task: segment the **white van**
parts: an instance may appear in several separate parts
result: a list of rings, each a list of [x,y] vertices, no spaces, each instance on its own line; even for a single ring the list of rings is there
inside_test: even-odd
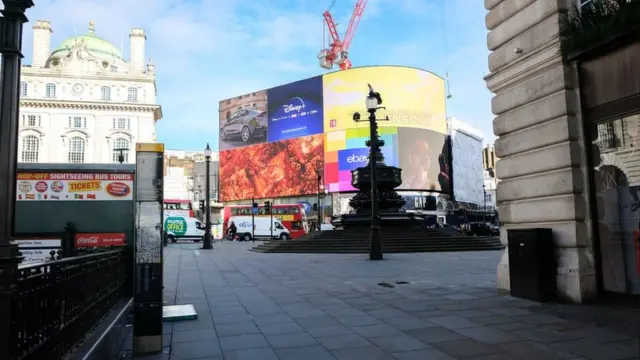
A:
[[[237,235],[239,235],[241,239],[247,241],[252,240],[252,216],[231,216],[228,221],[227,228],[233,221],[237,229]],[[260,217],[256,216],[253,220],[254,228],[253,235],[255,239],[264,238],[269,239],[272,234],[270,224],[270,217]],[[276,239],[286,240],[291,238],[289,230],[285,227],[283,225],[280,220],[273,218],[273,238]]]
[[[204,239],[205,231],[206,227],[196,218],[180,216],[170,216],[165,218],[163,230],[164,230],[165,237],[168,241],[175,242],[179,239],[191,239],[195,242],[198,242]]]

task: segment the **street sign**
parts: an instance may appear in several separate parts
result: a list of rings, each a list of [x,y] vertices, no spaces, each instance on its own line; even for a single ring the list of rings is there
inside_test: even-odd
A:
[[[256,207],[254,207],[252,208],[252,212],[255,216],[256,215],[258,214],[258,210],[260,210]]]

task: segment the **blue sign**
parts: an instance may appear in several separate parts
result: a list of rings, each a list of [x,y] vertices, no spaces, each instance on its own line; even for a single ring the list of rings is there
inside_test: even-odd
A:
[[[302,205],[305,212],[307,214],[309,213],[311,209],[311,205],[307,202],[301,202],[297,204],[299,204]]]
[[[255,214],[253,215],[258,214],[259,210],[260,209],[256,207],[252,207],[252,213]]]
[[[268,141],[272,142],[323,133],[324,120],[323,119],[323,97],[322,76],[316,77],[269,89],[267,94],[268,102]]]
[[[341,171],[349,170],[353,170],[359,167],[365,167],[368,161],[369,148],[359,148],[357,149],[347,149],[338,151],[338,169]]]

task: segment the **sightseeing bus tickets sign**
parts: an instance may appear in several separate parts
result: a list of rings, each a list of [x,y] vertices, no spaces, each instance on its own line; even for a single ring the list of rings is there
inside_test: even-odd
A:
[[[132,191],[134,174],[130,173],[33,173],[19,172],[17,176],[17,187],[16,201],[23,201],[35,200],[40,201],[108,201],[129,200],[133,199]]]
[[[96,247],[119,246],[125,246],[125,233],[82,233],[75,235],[75,244],[76,248],[83,247]]]

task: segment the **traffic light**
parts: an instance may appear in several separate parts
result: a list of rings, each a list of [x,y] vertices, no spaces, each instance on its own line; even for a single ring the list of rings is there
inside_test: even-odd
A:
[[[252,207],[254,208],[258,208],[259,207],[258,203],[254,202],[253,201]]]
[[[315,202],[312,206],[313,211],[317,211],[318,209],[318,204],[316,203]]]
[[[200,200],[199,203],[199,210],[204,212],[205,208],[205,202],[204,200]]]
[[[271,212],[271,205],[270,201],[265,201],[264,204],[265,212],[268,214],[272,213]]]

